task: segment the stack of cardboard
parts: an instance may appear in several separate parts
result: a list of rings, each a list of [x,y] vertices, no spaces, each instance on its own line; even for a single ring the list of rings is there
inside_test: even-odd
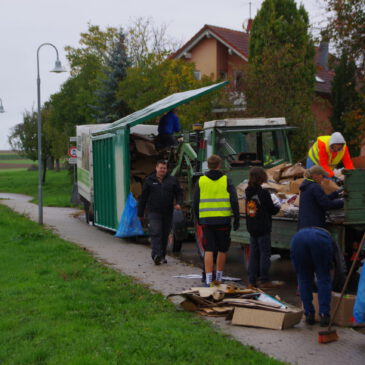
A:
[[[181,296],[185,300],[180,304],[185,310],[192,311],[204,316],[223,316],[231,320],[233,325],[240,325],[266,328],[279,329],[289,328],[300,322],[303,314],[302,309],[287,304],[277,298],[271,296],[258,289],[246,289],[224,284],[219,284],[209,288],[195,287],[177,294],[172,294],[169,296]]]
[[[284,163],[266,170],[268,177],[268,181],[261,186],[280,198],[281,208],[277,216],[295,218],[297,217],[299,212],[300,190],[300,186],[304,180],[304,172],[305,170],[300,163],[292,164],[288,163]],[[240,214],[245,214],[245,190],[247,187],[247,180],[237,185],[236,189],[239,201]],[[341,188],[331,180],[325,179],[322,184],[322,188],[327,195]],[[339,178],[343,180],[343,176],[340,170],[335,170],[335,175]],[[336,217],[343,215],[342,213],[338,214],[337,211]]]

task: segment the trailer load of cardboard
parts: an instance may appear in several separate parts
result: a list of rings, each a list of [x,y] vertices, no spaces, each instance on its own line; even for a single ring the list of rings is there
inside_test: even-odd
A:
[[[249,289],[239,288],[232,285],[220,284],[209,288],[201,287],[195,287],[176,294],[172,294],[169,296],[181,296],[185,300],[180,304],[185,310],[197,313],[204,316],[208,316],[219,317],[223,316],[234,325],[239,325],[275,329],[283,329],[291,327],[299,323],[303,314],[303,310],[283,302],[280,298],[271,296],[259,289]]]
[[[299,188],[304,180],[304,174],[305,170],[300,163],[292,164],[288,163],[284,163],[269,169],[265,169],[268,176],[268,181],[261,186],[267,189],[272,193],[272,199],[279,202],[281,208],[277,216],[297,219],[299,212],[300,190]],[[236,187],[239,203],[240,213],[245,215],[245,190],[249,181],[245,180]],[[324,179],[322,186],[327,195],[341,188],[336,183],[329,179]],[[328,212],[328,219],[331,221],[340,221],[344,216],[344,209],[333,211]],[[345,179],[340,170],[335,170],[335,175],[341,180]]]

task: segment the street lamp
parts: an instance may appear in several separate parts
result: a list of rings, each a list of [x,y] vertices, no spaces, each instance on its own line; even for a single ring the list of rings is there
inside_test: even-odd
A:
[[[2,103],[2,99],[0,97],[0,113],[4,113],[5,111]]]
[[[43,205],[42,182],[42,131],[41,110],[40,83],[39,60],[39,52],[42,47],[47,45],[52,47],[55,49],[57,58],[55,62],[54,68],[51,72],[59,73],[67,71],[61,64],[57,48],[53,44],[49,43],[43,43],[38,47],[37,52],[37,102],[38,106],[37,113],[37,119],[38,141],[38,220],[39,224],[43,225]]]

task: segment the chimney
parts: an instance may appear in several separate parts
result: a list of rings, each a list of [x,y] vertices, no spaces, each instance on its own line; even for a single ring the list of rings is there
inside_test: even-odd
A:
[[[329,43],[325,41],[321,41],[319,48],[319,51],[318,64],[326,70],[328,70],[328,65],[329,47]]]
[[[247,20],[246,33],[248,34],[250,33],[252,26],[253,20],[254,19],[250,18]]]

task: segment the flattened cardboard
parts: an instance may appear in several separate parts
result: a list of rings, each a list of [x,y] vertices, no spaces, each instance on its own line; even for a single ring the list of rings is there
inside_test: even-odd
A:
[[[352,321],[353,315],[353,309],[355,302],[357,296],[346,294],[343,298],[333,323],[339,326],[350,326],[354,323]],[[333,316],[335,308],[340,298],[340,293],[332,292],[331,303],[331,316]],[[313,303],[315,310],[315,317],[318,322],[320,319],[319,314],[318,297],[318,293],[313,293]]]
[[[324,191],[327,195],[330,194],[335,191],[341,188],[333,181],[329,179],[324,179],[321,185]]]
[[[256,327],[280,330],[292,327],[300,322],[303,315],[303,310],[298,308],[291,308],[292,312],[287,312],[273,311],[261,309],[240,307],[235,307],[232,320],[232,325],[240,325],[252,327]]]
[[[300,186],[304,180],[304,178],[301,178],[296,180],[290,181],[289,188],[290,193],[295,194],[299,194],[300,190],[299,189]]]

